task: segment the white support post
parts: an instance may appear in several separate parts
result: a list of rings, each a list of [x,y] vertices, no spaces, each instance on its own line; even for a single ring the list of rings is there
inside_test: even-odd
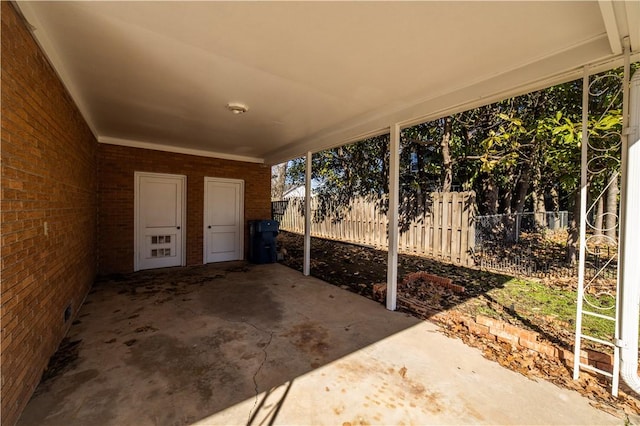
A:
[[[399,178],[399,170],[400,128],[399,124],[393,124],[390,129],[390,145],[389,184],[388,237],[388,260],[387,283],[386,306],[388,310],[395,311],[397,306],[397,290],[398,234]]]
[[[640,393],[640,378],[638,374],[638,323],[640,299],[640,264],[637,259],[640,248],[640,217],[638,213],[640,209],[640,75],[637,70],[629,84],[630,69],[629,58],[629,40],[625,39],[625,84],[623,108],[622,158],[621,169],[622,174],[620,212],[619,279],[619,293],[617,298],[619,305],[619,327],[620,365],[620,373],[627,385],[637,393]]]
[[[312,152],[308,151],[306,156],[305,188],[305,223],[304,246],[304,252],[303,275],[308,276],[310,275],[310,262],[311,240],[311,185],[312,163]]]
[[[582,111],[582,129],[581,152],[580,208],[580,216],[579,257],[578,280],[577,303],[575,333],[574,358],[573,379],[578,381],[580,368],[583,306],[586,252],[586,225],[587,195],[588,191],[587,184],[587,161],[589,133],[588,132],[588,121],[589,81],[589,70],[585,65],[583,76]]]

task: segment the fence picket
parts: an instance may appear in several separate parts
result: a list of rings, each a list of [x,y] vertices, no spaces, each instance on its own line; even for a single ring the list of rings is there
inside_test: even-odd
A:
[[[451,232],[451,251],[452,257],[455,256],[454,263],[461,263],[460,243],[461,235],[461,230],[460,232],[461,224],[461,201],[458,193],[452,193],[452,209]]]
[[[475,233],[473,217],[475,197],[474,192],[450,193],[433,192],[431,196],[430,208],[421,216],[411,221],[407,230],[399,235],[399,251],[408,253],[435,257],[454,263],[468,265],[472,263],[471,251],[475,242]],[[346,207],[327,205],[325,217],[319,218],[319,200],[315,198],[311,202],[312,227],[311,232],[313,236],[373,246],[386,250],[388,243],[388,216],[383,213],[376,202],[359,198],[352,201],[351,205]],[[281,216],[280,228],[285,231],[304,234],[304,198],[294,198],[289,200]]]

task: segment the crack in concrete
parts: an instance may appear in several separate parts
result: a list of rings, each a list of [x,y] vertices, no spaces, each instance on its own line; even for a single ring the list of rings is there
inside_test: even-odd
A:
[[[249,412],[247,425],[251,424],[255,415],[254,411],[258,405],[259,388],[257,380],[257,376],[262,369],[268,358],[268,354],[267,350],[272,342],[275,332],[266,330],[261,328],[249,321],[243,318],[238,321],[216,316],[218,318],[228,323],[241,324],[249,325],[258,331],[262,333],[269,334],[269,338],[262,350],[264,357],[262,361],[254,373],[252,378],[254,385],[255,397],[253,406]],[[192,309],[186,308],[190,311]]]
[[[255,410],[258,404],[259,387],[257,380],[257,376],[263,367],[267,360],[268,356],[267,350],[273,339],[274,333],[272,330],[269,334],[269,338],[266,344],[262,349],[264,357],[261,363],[258,367],[253,376],[253,380],[255,392],[254,404],[249,413],[247,425],[250,425],[252,422]],[[266,333],[267,331],[261,329],[253,324],[246,322],[258,330]]]
[[[358,320],[356,321],[350,322],[350,323],[344,326],[339,327],[339,328],[343,328],[345,329],[350,328],[358,324],[365,323],[367,323],[371,320]]]

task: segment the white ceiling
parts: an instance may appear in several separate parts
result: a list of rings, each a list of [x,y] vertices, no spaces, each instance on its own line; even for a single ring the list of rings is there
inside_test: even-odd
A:
[[[575,78],[586,63],[610,67],[621,51],[621,38],[629,34],[634,54],[640,52],[640,2],[253,2],[21,2],[17,4],[99,141],[252,161],[274,163],[374,134],[394,123],[411,124]],[[228,102],[245,102],[250,111],[236,117],[225,108]]]

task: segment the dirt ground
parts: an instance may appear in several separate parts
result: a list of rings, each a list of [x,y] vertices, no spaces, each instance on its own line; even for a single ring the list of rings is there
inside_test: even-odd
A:
[[[503,288],[513,277],[497,273],[441,262],[430,258],[399,254],[398,259],[398,276],[400,281],[408,274],[418,271],[424,271],[442,277],[451,279],[453,284],[464,287],[464,292],[460,293],[447,289],[440,288],[436,296],[423,288],[405,288],[404,291],[412,291],[411,296],[429,304],[431,308],[438,310],[448,310],[452,309],[471,315],[490,311],[493,316],[514,325],[540,332],[550,341],[568,347],[573,343],[573,334],[567,332],[568,324],[555,322],[549,318],[523,318],[508,304],[501,303],[488,294],[491,290]],[[370,247],[363,246],[316,238],[312,238],[311,274],[333,284],[372,299],[372,284],[386,282],[387,266],[387,252]],[[278,243],[285,253],[282,263],[292,268],[302,271],[303,251],[303,239],[301,235],[283,232],[278,237]]]
[[[493,289],[500,288],[514,278],[509,276],[450,264],[427,258],[400,254],[398,258],[398,280],[410,273],[421,271],[451,279],[453,283],[465,287],[464,294],[440,289],[436,296],[423,289],[414,291],[412,295],[430,304],[432,308],[442,311],[456,311],[471,315],[483,313],[482,309],[488,309],[502,320],[520,327],[538,332],[548,340],[566,348],[573,348],[573,337],[572,325],[546,316],[523,318],[516,313],[513,305],[509,306],[492,299],[488,292]],[[576,390],[593,400],[592,405],[607,411],[614,407],[621,408],[632,417],[640,414],[640,399],[622,384],[619,398],[613,398],[610,394],[610,384],[607,379],[582,372],[580,381],[574,381],[569,370],[560,362],[522,353],[515,353],[510,345],[472,336],[452,322],[440,323],[445,333],[460,338],[469,345],[480,348],[486,357],[529,377],[543,378],[564,387]],[[386,282],[387,266],[387,252],[368,247],[315,238],[311,240],[311,274],[325,281],[369,298],[373,298],[373,284]],[[302,270],[303,256],[303,236],[282,231],[278,237],[278,245],[285,256],[281,263],[297,270]]]

